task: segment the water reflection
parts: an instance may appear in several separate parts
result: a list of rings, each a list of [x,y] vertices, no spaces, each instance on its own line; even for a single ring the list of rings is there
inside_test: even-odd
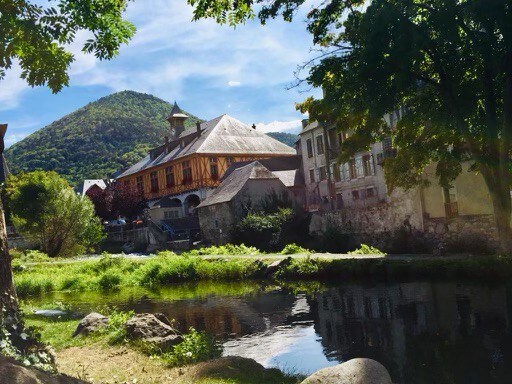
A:
[[[185,330],[191,327],[214,334],[225,344],[225,354],[252,357],[266,366],[275,366],[298,372],[306,373],[356,357],[368,357],[378,360],[387,367],[396,383],[405,384],[433,384],[512,383],[511,292],[507,285],[493,286],[453,282],[400,282],[381,284],[365,284],[345,283],[313,293],[295,293],[285,289],[274,289],[254,284],[248,287],[214,288],[211,293],[205,288],[190,287],[189,292],[181,286],[179,294],[170,289],[159,292],[140,291],[101,297],[101,304],[114,304],[140,312],[161,312],[177,320],[181,329]],[[71,296],[64,296],[60,300],[84,309],[95,309],[83,296],[78,302]],[[191,292],[202,292],[197,296]]]

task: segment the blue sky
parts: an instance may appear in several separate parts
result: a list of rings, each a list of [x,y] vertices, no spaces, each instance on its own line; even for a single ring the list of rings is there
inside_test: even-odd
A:
[[[0,83],[0,122],[7,122],[9,126],[6,142],[9,146],[38,129],[90,102],[117,91],[132,90],[149,93],[170,102],[177,100],[182,108],[206,120],[227,113],[248,124],[256,123],[262,131],[297,131],[303,116],[295,110],[295,103],[317,92],[306,88],[286,90],[294,80],[293,74],[297,66],[311,57],[312,38],[306,31],[304,14],[298,15],[292,24],[276,19],[262,26],[256,21],[237,27],[220,26],[210,19],[191,23],[192,10],[185,0],[138,0],[130,4],[126,17],[137,26],[137,34],[128,46],[123,46],[118,57],[109,62],[100,62],[92,56],[81,54],[81,47],[88,35],[81,33],[70,48],[77,58],[70,71],[70,86],[55,96],[45,88],[29,88],[19,77],[19,69],[15,66]]]

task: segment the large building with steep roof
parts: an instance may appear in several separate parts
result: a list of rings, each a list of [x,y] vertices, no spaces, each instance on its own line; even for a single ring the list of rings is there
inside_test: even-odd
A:
[[[186,216],[219,185],[220,179],[231,164],[235,162],[255,160],[277,157],[296,156],[296,150],[276,140],[228,115],[222,115],[212,120],[197,124],[193,129],[185,129],[185,121],[188,117],[175,102],[168,119],[171,128],[169,137],[165,137],[162,145],[152,149],[146,157],[121,173],[115,180],[128,188],[136,188],[144,200],[148,201],[150,206],[158,206],[158,201],[164,197],[174,199],[176,212],[159,212],[163,218],[173,218]]]

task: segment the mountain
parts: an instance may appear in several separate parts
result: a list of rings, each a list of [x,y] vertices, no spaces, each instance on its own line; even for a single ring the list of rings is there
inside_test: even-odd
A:
[[[289,146],[293,148],[295,148],[295,143],[299,138],[299,136],[295,134],[286,133],[282,132],[269,132],[271,133],[267,133],[267,135]]]
[[[172,108],[172,104],[151,95],[130,91],[124,91],[107,96],[89,104],[39,130],[7,149],[5,154],[10,168],[14,173],[39,169],[54,170],[68,179],[72,184],[76,184],[85,178],[102,178],[110,176],[114,172],[133,164],[145,156],[150,148],[163,143],[164,137],[170,133],[170,127],[166,119]],[[185,122],[187,127],[193,127],[199,118],[193,116]]]

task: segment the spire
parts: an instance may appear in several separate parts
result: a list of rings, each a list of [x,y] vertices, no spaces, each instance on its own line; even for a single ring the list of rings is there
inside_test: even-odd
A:
[[[167,121],[170,123],[172,136],[173,140],[178,138],[185,129],[185,120],[187,120],[189,116],[182,111],[178,105],[176,101],[175,101],[172,109],[169,116],[167,117]]]
[[[188,118],[189,116],[183,112],[179,106],[178,105],[176,101],[175,100],[173,107],[167,120],[169,120],[174,117],[183,118]]]

